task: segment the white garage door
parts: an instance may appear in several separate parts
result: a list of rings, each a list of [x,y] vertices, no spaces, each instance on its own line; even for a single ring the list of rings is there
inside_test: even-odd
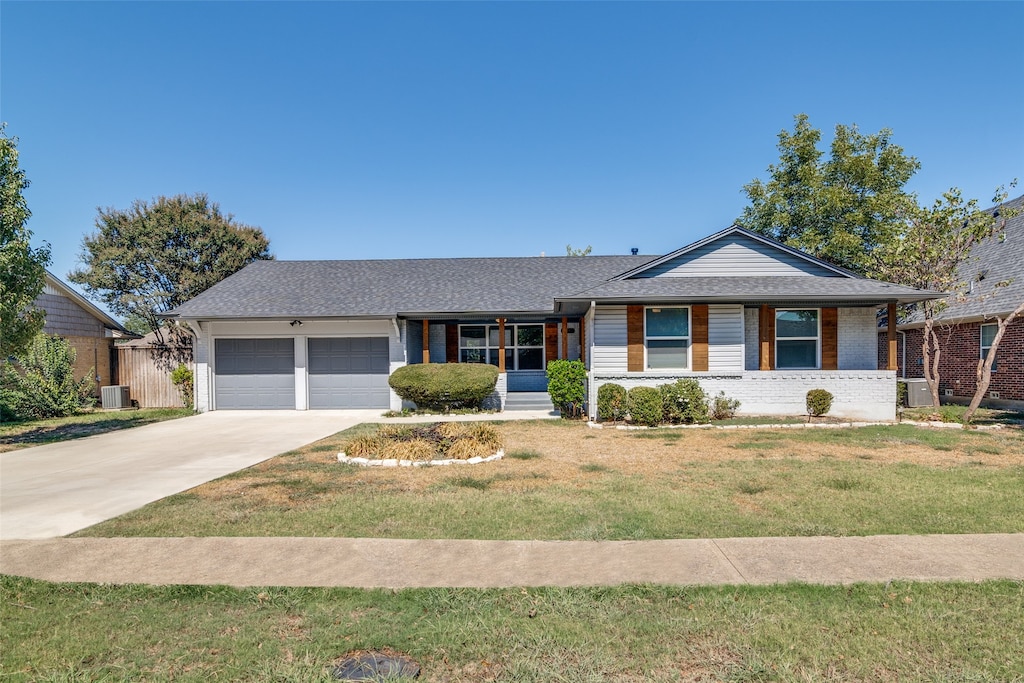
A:
[[[290,338],[270,339],[215,339],[215,408],[220,409],[295,409],[295,387],[294,340]]]
[[[389,368],[389,356],[388,341],[386,337],[368,337],[364,338],[309,338],[308,343],[308,359],[309,407],[314,409],[343,408],[388,408],[390,404],[390,394],[388,382]]]

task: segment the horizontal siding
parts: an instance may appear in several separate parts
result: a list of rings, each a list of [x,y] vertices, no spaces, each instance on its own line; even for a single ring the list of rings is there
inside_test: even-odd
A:
[[[735,235],[708,244],[642,273],[639,277],[707,277],[744,275],[749,276],[836,276],[834,272],[781,250],[776,249],[745,236]]]
[[[598,306],[595,310],[593,338],[593,357],[590,362],[594,371],[608,371],[612,372],[625,371],[627,367],[627,339],[626,306]]]
[[[46,311],[46,316],[43,331],[48,334],[64,336],[101,337],[106,336],[105,327],[101,322],[71,299],[62,295],[44,293],[35,299],[35,306]]]
[[[754,371],[759,370],[760,365],[759,356],[760,351],[759,342],[759,310],[755,308],[745,308],[744,313],[745,359],[745,369],[749,371]]]
[[[744,370],[744,314],[742,305],[709,305],[709,318],[708,341],[709,354],[708,372],[738,372]]]

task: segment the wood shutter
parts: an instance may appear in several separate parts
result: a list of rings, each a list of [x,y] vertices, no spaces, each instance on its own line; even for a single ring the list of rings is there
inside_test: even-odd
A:
[[[458,324],[454,323],[446,323],[446,363],[459,363],[459,335]]]
[[[627,371],[634,372],[642,372],[644,368],[644,307],[640,305],[628,305],[627,310]]]
[[[691,315],[692,329],[691,333],[692,343],[692,370],[698,372],[706,372],[709,368],[709,310],[707,304],[698,304],[691,307]]]
[[[838,309],[834,307],[821,308],[821,370],[838,370]]]
[[[547,363],[558,359],[558,323],[545,323],[545,357]]]

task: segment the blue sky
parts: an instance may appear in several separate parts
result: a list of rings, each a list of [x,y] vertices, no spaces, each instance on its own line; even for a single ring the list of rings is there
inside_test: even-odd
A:
[[[134,199],[203,191],[240,221],[263,227],[278,259],[531,255],[564,255],[566,243],[604,253],[665,253],[730,225],[746,203],[741,187],[777,161],[777,134],[801,111],[829,138],[836,123],[857,124],[864,132],[893,128],[895,141],[924,165],[910,187],[929,202],[953,184],[986,203],[995,187],[1024,174],[1024,98],[1019,30],[1024,23],[1024,3],[696,3],[531,3],[14,2],[0,2],[0,117],[20,140],[21,164],[29,176],[30,229],[53,246],[52,271],[63,278],[77,263],[82,236],[93,229],[97,206],[127,208]]]

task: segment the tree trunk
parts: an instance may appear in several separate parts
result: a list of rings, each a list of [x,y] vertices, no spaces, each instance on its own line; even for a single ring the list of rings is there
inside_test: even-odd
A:
[[[939,360],[941,352],[938,342],[938,337],[934,330],[934,319],[926,316],[923,331],[922,351],[923,357],[923,371],[925,379],[932,397],[933,406],[937,411],[940,407],[939,386]]]
[[[965,425],[969,424],[973,417],[990,385],[992,368],[1000,342],[1006,330],[1015,319],[1024,313],[1024,301],[1004,319],[997,318],[998,329],[987,354],[983,360],[979,360],[976,372],[976,388],[968,408],[964,415],[963,420]]]

